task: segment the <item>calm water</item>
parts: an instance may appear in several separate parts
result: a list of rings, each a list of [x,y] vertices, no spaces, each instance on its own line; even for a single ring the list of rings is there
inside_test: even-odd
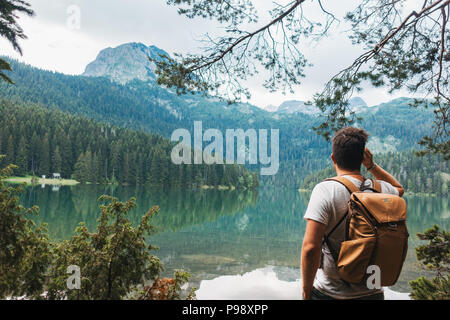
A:
[[[88,185],[88,186],[61,187],[41,186],[27,188],[22,198],[22,203],[27,206],[36,205],[40,206],[40,215],[34,220],[47,223],[51,237],[55,239],[66,239],[72,236],[75,228],[79,222],[84,221],[91,231],[95,230],[99,212],[97,198],[103,194],[113,195],[123,201],[133,197],[137,198],[138,208],[129,214],[130,219],[137,224],[148,208],[159,204],[160,211],[153,221],[159,232],[148,240],[161,248],[157,254],[164,263],[166,275],[171,275],[174,269],[185,269],[191,273],[191,284],[199,289],[197,295],[199,299],[229,299],[261,299],[266,298],[295,299],[300,297],[299,284],[300,272],[299,265],[301,244],[306,225],[303,216],[310,195],[291,189],[260,189],[255,191],[175,190],[147,189],[131,187],[104,187]],[[398,292],[410,292],[408,281],[427,274],[417,264],[414,249],[420,243],[415,234],[437,224],[449,230],[449,198],[409,196],[405,198],[408,205],[409,251],[400,279],[392,289]]]

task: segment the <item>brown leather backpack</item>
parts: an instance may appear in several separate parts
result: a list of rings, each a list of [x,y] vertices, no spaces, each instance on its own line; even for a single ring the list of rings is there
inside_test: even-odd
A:
[[[350,180],[343,177],[336,177],[325,180],[338,182],[344,185],[351,194],[348,204],[348,211],[332,230],[324,237],[324,241],[327,245],[337,265],[339,276],[348,283],[360,283],[368,276],[367,268],[372,265],[379,266],[381,275],[381,286],[391,286],[398,280],[406,255],[408,247],[408,233],[406,224],[407,212],[406,203],[404,199],[396,195],[381,193],[381,186],[378,181],[372,180],[372,188],[364,187],[364,182],[359,190]],[[345,238],[338,253],[333,250],[329,243],[328,238],[345,219]],[[363,192],[368,189],[374,192]]]

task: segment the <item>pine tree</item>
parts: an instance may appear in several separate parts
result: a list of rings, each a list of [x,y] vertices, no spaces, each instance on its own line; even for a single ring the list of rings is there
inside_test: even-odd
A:
[[[21,0],[2,0],[0,3],[0,15],[1,19],[0,26],[0,35],[8,40],[15,50],[21,54],[22,54],[22,50],[18,42],[19,39],[25,39],[27,38],[22,29],[16,20],[18,19],[20,13],[31,16],[35,13],[30,9],[30,5],[26,2]],[[14,83],[2,70],[12,71],[11,67],[9,63],[3,59],[0,59],[0,78],[10,83]]]
[[[14,140],[12,135],[10,135],[8,139],[7,147],[6,152],[6,163],[9,164],[13,164],[15,161],[15,155]]]
[[[430,280],[423,277],[410,281],[410,285],[413,291],[411,295],[413,299],[420,300],[450,300],[450,233],[444,230],[441,230],[436,224],[434,227],[426,231],[422,234],[416,234],[420,240],[428,241],[428,244],[416,247],[416,254],[419,261],[430,270],[434,270],[437,276]]]
[[[40,175],[49,175],[50,173],[50,149],[48,135],[46,135],[43,140],[42,145],[42,147],[40,157],[41,160],[39,164],[39,167],[38,171]]]
[[[29,147],[30,145],[30,151],[31,171],[33,175],[37,172],[40,165],[40,153],[42,149],[41,140],[38,136],[36,132],[34,130]]]
[[[193,182],[192,177],[192,164],[187,164],[185,168],[185,172],[184,185],[188,187],[192,186]]]
[[[156,156],[154,153],[152,159],[151,157],[151,161],[150,180],[150,184],[155,185],[160,183],[160,176],[161,172],[159,164],[159,158],[158,160]]]
[[[53,173],[61,173],[62,164],[62,160],[61,155],[59,150],[59,146],[57,146],[53,155],[52,160],[52,167]]]
[[[92,178],[91,182],[96,183],[100,183],[101,181],[100,163],[100,159],[96,151],[93,155],[92,160],[92,172],[91,174]]]
[[[85,162],[85,172],[86,182],[95,182],[95,179],[94,174],[95,176],[93,165],[93,157],[90,149],[89,147],[87,151],[86,151],[84,160]]]
[[[75,164],[74,168],[74,172],[72,176],[72,178],[82,183],[84,183],[88,180],[85,177],[84,173],[86,169],[84,158],[84,153],[81,153],[78,158]]]
[[[60,148],[62,162],[61,169],[61,174],[66,177],[70,175],[73,169],[73,161],[72,148],[71,141],[68,136],[64,133],[63,133],[60,139],[60,143],[61,149]]]
[[[217,166],[215,166],[207,165],[207,169],[209,173],[209,178],[208,176],[209,182],[208,184],[212,186],[217,186],[218,184],[218,179],[216,171]]]
[[[18,166],[17,173],[18,175],[23,176],[27,173],[28,167],[28,156],[27,158],[28,152],[28,148],[24,137],[22,137],[19,143],[17,156],[16,159],[16,165]]]
[[[122,174],[120,180],[121,183],[124,184],[129,184],[130,182],[130,174],[129,157],[128,153],[125,153],[123,158],[122,169]]]

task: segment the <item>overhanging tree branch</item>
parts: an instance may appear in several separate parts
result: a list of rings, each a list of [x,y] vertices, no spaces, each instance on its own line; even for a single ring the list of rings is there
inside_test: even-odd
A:
[[[314,35],[315,29],[321,29],[317,35],[325,35],[335,18],[331,13],[327,12],[327,22],[324,27],[319,23],[311,21],[303,17],[301,7],[305,0],[294,0],[285,5],[276,4],[271,13],[271,20],[255,30],[250,32],[241,28],[240,23],[232,22],[226,28],[226,35],[214,39],[207,35],[206,39],[201,42],[205,44],[202,55],[175,55],[175,59],[167,57],[153,60],[157,66],[158,84],[177,89],[178,93],[198,92],[211,93],[225,98],[231,102],[236,102],[243,96],[250,97],[249,91],[243,87],[241,82],[258,73],[262,70],[267,70],[270,76],[264,83],[265,87],[273,91],[280,89],[284,91],[292,89],[293,85],[300,84],[300,79],[304,76],[303,71],[307,64],[306,59],[297,48],[300,38]],[[195,1],[197,15],[208,15],[210,3],[200,1]],[[227,16],[223,17],[218,13],[217,21],[233,21]],[[201,3],[205,4],[201,11]],[[193,8],[189,11],[191,17]],[[185,3],[189,1],[180,0]]]
[[[23,30],[17,21],[19,12],[30,16],[34,16],[34,11],[30,9],[30,4],[21,0],[0,0],[0,36],[6,38],[17,52],[19,52],[22,56],[22,49],[18,42],[21,39],[25,39],[27,38]],[[12,71],[8,62],[0,58],[0,78],[12,84],[13,82],[3,71]]]
[[[223,59],[226,54],[231,53],[234,48],[244,41],[252,38],[256,35],[267,30],[272,26],[283,20],[287,16],[293,12],[299,5],[306,0],[296,0],[292,6],[286,11],[270,22],[257,30],[239,38],[235,41],[227,48],[221,52],[218,56],[207,62],[198,66],[192,68],[190,71],[193,72],[197,71],[217,62]]]
[[[447,65],[450,59],[446,59],[448,52],[445,48],[446,39],[450,37],[446,26],[448,19],[446,12],[450,6],[450,0],[424,1],[421,10],[411,12],[396,25],[391,22],[384,25],[387,31],[383,36],[383,30],[376,21],[364,20],[361,16],[361,10],[347,15],[347,19],[352,22],[355,29],[354,40],[358,43],[365,43],[369,46],[374,45],[357,58],[351,65],[334,76],[325,86],[324,90],[315,96],[314,101],[326,116],[326,120],[320,125],[314,129],[326,138],[330,138],[331,133],[346,125],[352,124],[358,119],[349,107],[348,101],[356,91],[362,90],[362,81],[367,80],[376,87],[383,86],[390,86],[390,93],[405,86],[412,94],[435,94],[433,106],[436,116],[433,136],[421,141],[421,144],[426,146],[428,151],[436,153],[443,153],[448,159],[448,135],[447,128],[449,108],[449,74]],[[394,2],[369,0],[362,3],[372,2],[385,3],[378,8],[384,12],[378,14],[381,21],[393,21],[399,17]],[[437,19],[431,15],[438,13],[441,20],[439,32],[434,31]],[[423,99],[417,99],[414,104],[422,103],[429,104]],[[432,21],[433,25],[428,25],[425,19]],[[376,16],[376,10],[371,13],[372,18]],[[361,26],[362,20],[369,26]],[[369,34],[374,36],[370,39],[365,39]]]
[[[359,119],[349,107],[348,101],[354,93],[363,90],[363,82],[368,82],[376,87],[387,87],[389,94],[402,88],[406,89],[416,97],[415,104],[422,104],[433,107],[436,117],[433,135],[422,142],[429,152],[448,153],[448,121],[450,89],[449,80],[449,67],[450,55],[446,46],[450,39],[448,23],[450,0],[425,0],[417,4],[418,8],[404,13],[404,6],[408,0],[361,0],[354,10],[348,12],[344,18],[352,25],[349,37],[354,44],[361,45],[366,49],[352,64],[334,76],[325,86],[324,90],[314,96],[314,102],[323,112],[326,121],[314,129],[328,139],[332,132]],[[213,18],[222,23],[226,22],[225,35],[217,38],[207,37],[204,41],[203,55],[176,55],[174,59],[167,57],[156,62],[159,84],[175,88],[179,94],[200,92],[223,97],[232,102],[238,101],[242,96],[249,98],[250,94],[242,82],[258,74],[262,67],[266,76],[263,86],[272,91],[293,92],[294,86],[299,85],[308,63],[300,50],[306,39],[324,39],[334,21],[339,21],[332,12],[325,9],[325,0],[310,1],[323,13],[326,20],[324,24],[308,19],[311,15],[310,7],[306,5],[304,0],[296,0],[283,5],[276,3],[269,22],[251,32],[242,29],[242,20],[232,18],[237,15],[244,18],[244,12],[255,13],[250,0],[228,0],[229,13],[221,11],[214,13],[210,10],[213,5],[226,5],[224,0],[169,0],[170,4],[192,6],[179,13],[190,16]],[[429,97],[434,99],[431,104]]]

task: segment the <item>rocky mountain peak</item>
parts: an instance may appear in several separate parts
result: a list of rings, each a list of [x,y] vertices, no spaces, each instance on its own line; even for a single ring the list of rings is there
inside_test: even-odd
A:
[[[160,58],[160,55],[168,55],[166,52],[154,46],[147,46],[141,43],[127,43],[114,48],[106,48],[99,53],[96,59],[87,66],[83,75],[94,77],[107,77],[116,82],[123,84],[135,79],[146,81],[154,81],[156,77],[154,73],[156,65],[148,59],[149,56],[153,58]]]

